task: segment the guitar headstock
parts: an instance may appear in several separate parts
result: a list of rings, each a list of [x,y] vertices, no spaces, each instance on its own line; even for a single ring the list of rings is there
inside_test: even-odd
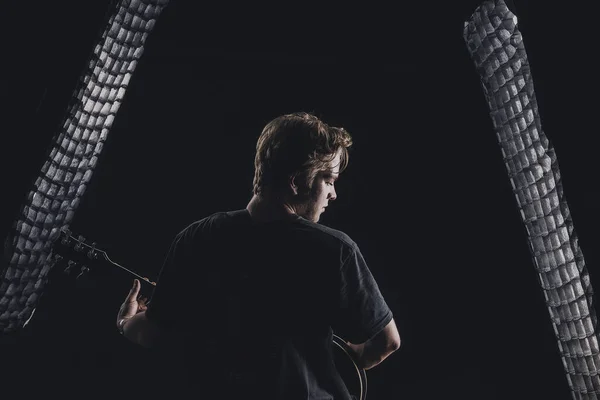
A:
[[[66,261],[65,273],[69,274],[76,270],[79,274],[78,277],[89,272],[95,261],[100,260],[104,261],[108,259],[106,253],[102,250],[97,249],[97,242],[88,243],[84,237],[80,235],[76,236],[68,229],[63,229],[59,237],[55,242],[53,248],[53,254],[57,261]]]
[[[111,260],[106,251],[99,249],[96,242],[89,242],[81,235],[75,236],[69,229],[63,229],[59,237],[55,242],[53,248],[53,254],[59,260],[67,259],[67,266],[64,272],[71,273],[71,270],[79,271],[78,277],[90,271],[90,266],[103,263],[109,263],[123,271],[138,278],[143,283],[147,283],[156,287],[156,282],[150,281],[147,277],[143,277],[134,272]]]

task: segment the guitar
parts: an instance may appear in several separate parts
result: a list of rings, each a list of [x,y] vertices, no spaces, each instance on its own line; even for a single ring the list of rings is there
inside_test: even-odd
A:
[[[70,230],[62,230],[60,236],[53,245],[52,256],[58,261],[54,268],[58,267],[59,271],[77,279],[91,272],[95,265],[111,265],[131,276],[138,278],[142,284],[146,284],[148,288],[156,286],[155,282],[121,265],[110,258],[106,251],[99,249],[96,243],[89,244],[83,236],[74,236]],[[345,341],[334,333],[332,343],[335,366],[352,397],[357,400],[366,400],[367,386],[367,380],[366,371],[358,366],[351,355],[352,351]],[[61,271],[57,264],[66,262],[66,266]]]

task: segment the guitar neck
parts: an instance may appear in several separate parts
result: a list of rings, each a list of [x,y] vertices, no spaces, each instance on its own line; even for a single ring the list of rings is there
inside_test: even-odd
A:
[[[106,253],[103,253],[104,257],[106,261],[126,272],[134,277],[138,278],[139,280],[147,283],[153,286],[156,286],[156,282],[152,281],[151,281],[146,277],[144,277],[133,271],[117,263],[110,259]]]

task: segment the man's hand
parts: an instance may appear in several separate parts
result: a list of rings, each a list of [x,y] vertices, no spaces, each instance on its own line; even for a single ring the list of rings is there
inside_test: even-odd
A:
[[[146,310],[147,308],[147,298],[143,297],[142,298],[138,298],[140,290],[141,284],[138,279],[134,279],[132,288],[130,290],[125,300],[122,304],[119,310],[117,318],[117,326],[121,331],[125,322],[135,315]]]

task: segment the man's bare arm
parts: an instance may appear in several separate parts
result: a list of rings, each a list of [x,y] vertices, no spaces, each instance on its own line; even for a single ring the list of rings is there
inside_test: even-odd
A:
[[[394,319],[392,319],[383,330],[366,342],[361,344],[357,344],[347,343],[350,348],[355,352],[355,359],[359,367],[368,370],[379,364],[394,352],[399,349],[401,342],[399,334]]]

